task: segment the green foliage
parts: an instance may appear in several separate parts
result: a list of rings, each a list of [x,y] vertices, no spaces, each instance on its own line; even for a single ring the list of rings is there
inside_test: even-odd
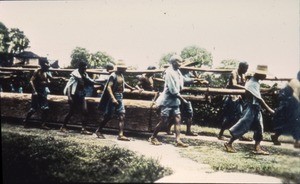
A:
[[[87,49],[79,47],[77,47],[72,51],[71,58],[71,64],[69,68],[77,68],[80,61],[83,61],[88,63],[88,68],[95,68],[104,67],[107,65],[105,64],[111,63],[115,64],[114,60],[112,57],[105,53],[100,51],[98,51],[95,53],[90,53]]]
[[[1,22],[0,23],[0,53],[8,53],[9,44],[10,40],[9,35],[9,31],[7,27]]]
[[[110,183],[115,182],[119,183],[144,182],[151,183],[165,175],[171,173],[160,165],[156,160],[150,159],[145,159],[144,157],[136,156],[134,152],[114,146],[101,146],[87,143],[83,144],[69,139],[61,139],[55,136],[39,134],[41,135],[27,135],[10,132],[2,132],[2,143],[3,179],[4,183],[62,183],[69,182],[73,183],[84,182],[98,182]]]
[[[188,58],[192,60],[193,61],[197,61],[198,64],[196,65],[197,67],[208,66],[210,69],[212,66],[213,62],[212,58],[212,54],[206,50],[206,49],[195,46],[187,46],[189,47],[185,47],[181,52],[181,56],[183,59],[187,59]]]
[[[73,68],[78,68],[78,65],[80,61],[88,62],[88,61],[90,57],[89,51],[87,49],[79,47],[76,47],[72,52],[71,56],[71,60],[70,67]]]
[[[240,62],[241,61],[239,61],[235,59],[229,59],[225,60],[222,60],[219,67],[216,68],[225,69],[237,69]]]
[[[229,78],[230,74],[230,73],[223,74],[219,74],[209,73],[211,74],[206,74],[205,76],[210,83],[210,87],[223,88],[225,88]],[[224,69],[237,69],[240,61],[239,61],[235,59],[228,59],[226,60],[222,60],[220,64],[221,65],[215,68]]]
[[[25,49],[29,47],[29,39],[25,36],[23,31],[22,31],[17,28],[12,28],[9,32],[9,36],[11,41],[10,45],[11,51],[10,49],[10,53],[20,53],[25,50]]]
[[[11,66],[13,62],[13,58],[14,54],[17,54],[24,51],[25,49],[29,47],[29,43],[30,43],[29,39],[25,36],[24,32],[20,30],[17,28],[12,28],[10,29],[5,26],[1,21],[0,23],[0,62],[1,66]]]
[[[171,53],[166,54],[161,57],[159,64],[159,68],[163,68],[164,66],[165,65],[169,64],[169,60],[171,57],[171,56],[175,54],[175,52],[171,52]]]
[[[100,67],[105,68],[105,67],[108,63],[112,63],[115,64],[114,59],[112,57],[105,53],[100,51],[99,51],[94,54],[90,54],[89,63],[92,69],[93,68],[98,68]]]

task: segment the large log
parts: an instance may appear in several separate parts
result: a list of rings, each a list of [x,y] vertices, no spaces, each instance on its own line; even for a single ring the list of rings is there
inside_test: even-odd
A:
[[[154,127],[158,123],[159,119],[155,106],[151,109],[151,101],[139,100],[134,100],[124,99],[125,109],[126,109],[125,130],[140,131],[153,131]],[[7,117],[8,118],[14,118],[21,119],[25,118],[26,114],[30,108],[31,94],[7,93],[1,92],[1,118]],[[64,118],[68,111],[69,107],[67,100],[67,96],[50,95],[48,96],[50,109],[49,112],[50,116],[49,116],[47,121],[53,123],[62,123]],[[88,118],[88,124],[93,127],[98,126],[103,117],[97,108],[100,98],[87,98],[88,110],[89,111]],[[73,116],[68,124],[77,125],[81,125],[81,116],[78,112],[74,117]],[[107,127],[111,128],[118,129],[118,122],[115,117],[112,121],[107,124]],[[32,116],[32,119],[40,120],[40,112],[38,112]]]
[[[191,71],[207,72],[216,73],[229,73],[234,69],[211,69],[192,67],[181,67],[181,69],[185,69]],[[164,72],[164,69],[158,69],[154,70],[128,70],[127,69],[126,74],[131,75],[136,75],[146,73],[160,73]],[[28,72],[32,72],[37,69],[36,68],[32,68],[12,67],[0,67],[0,71],[17,71]],[[109,75],[109,73],[105,71],[102,70],[104,69],[88,69],[87,72],[91,74]],[[289,81],[292,79],[290,78],[285,78],[269,77],[263,80],[276,81]],[[69,73],[73,71],[75,69],[53,69],[53,68],[49,70],[55,72],[61,73],[59,72],[67,72]]]

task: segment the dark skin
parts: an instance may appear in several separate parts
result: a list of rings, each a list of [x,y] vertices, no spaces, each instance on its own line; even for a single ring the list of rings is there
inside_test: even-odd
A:
[[[68,101],[70,105],[70,108],[68,113],[66,117],[65,118],[64,123],[61,128],[61,130],[66,129],[66,125],[69,120],[73,115],[75,112],[77,104],[74,104],[71,92],[71,90],[67,90],[68,97]],[[84,122],[87,117],[88,111],[87,107],[87,103],[85,99],[81,105],[81,111],[84,117]],[[82,66],[78,68],[78,70],[82,78],[86,78],[86,72],[87,66]],[[86,134],[92,134],[92,133],[87,131],[85,125],[85,123],[82,123],[82,131],[85,131]],[[93,82],[93,84],[98,84],[95,82]],[[82,87],[81,85],[82,88],[84,87],[84,83]],[[91,80],[90,82],[92,82]],[[82,90],[84,89],[80,89]]]
[[[40,69],[36,70],[30,80],[30,82],[32,89],[32,95],[37,96],[38,94],[37,90],[36,89],[40,86],[36,86],[36,85],[40,85],[47,86],[50,82],[50,80],[63,79],[62,77],[53,77],[47,74],[48,70],[49,72],[49,67],[50,67],[48,62],[42,64]],[[35,110],[31,109],[27,114],[27,115],[24,121],[24,125],[27,126],[28,119],[35,113]],[[42,113],[42,120],[45,120],[47,116],[47,110],[43,110]],[[49,129],[46,125],[46,123],[43,123],[42,126],[43,128],[48,129]],[[39,78],[39,82],[38,80]]]
[[[129,88],[132,91],[135,89],[129,85],[124,81],[123,80],[122,75],[123,74],[125,73],[127,68],[118,67],[116,72],[117,78],[118,86],[122,86],[123,82],[124,82],[125,86],[125,88]],[[126,139],[127,139],[124,135],[124,125],[125,115],[124,113],[120,113],[118,114],[119,124],[119,137],[123,137]],[[98,137],[100,138],[104,138],[104,136],[100,133],[102,130],[106,125],[112,118],[109,116],[105,115],[103,120],[100,124],[99,128],[95,132]],[[113,88],[114,83],[113,81],[109,81],[107,88],[109,94],[113,103],[113,104],[118,105],[120,105],[119,104],[114,95]],[[122,91],[122,89],[119,90]]]
[[[183,144],[181,140],[180,139],[180,130],[181,116],[180,114],[176,114],[171,118],[170,119],[173,119],[174,121],[175,134],[176,138],[176,142],[179,143]],[[157,136],[163,125],[167,123],[169,119],[168,117],[161,116],[161,120],[160,121],[156,126],[151,137],[153,140],[153,138],[157,138]],[[174,70],[178,70],[180,66],[180,63],[177,61],[172,63],[172,66]],[[187,103],[187,101],[179,94],[177,94],[177,97],[183,101],[185,103]]]

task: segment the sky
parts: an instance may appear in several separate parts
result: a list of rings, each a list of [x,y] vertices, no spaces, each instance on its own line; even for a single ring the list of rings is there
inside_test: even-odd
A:
[[[60,66],[64,67],[70,64],[72,50],[78,47],[86,48],[89,52],[94,53],[98,51],[105,52],[116,60],[121,59],[129,66],[133,66],[143,69],[150,65],[157,65],[162,56],[171,52],[180,53],[182,49],[188,46],[198,46],[212,53],[214,67],[218,66],[223,59],[235,59],[249,62],[249,71],[254,70],[259,63],[268,65],[270,75],[281,77],[295,77],[300,68],[299,47],[299,15],[300,0],[294,0],[107,0],[93,1],[0,1],[0,20],[7,28],[19,28],[30,39],[30,46],[28,50],[52,60],[59,60]]]

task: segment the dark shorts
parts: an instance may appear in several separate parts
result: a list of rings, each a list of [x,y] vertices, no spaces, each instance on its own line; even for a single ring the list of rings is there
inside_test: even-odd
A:
[[[106,116],[110,116],[111,117],[115,114],[119,115],[121,114],[125,114],[125,108],[123,102],[123,94],[121,93],[115,93],[114,95],[117,101],[118,101],[118,105],[113,104],[112,100],[109,100],[107,107],[106,105],[105,114]]]
[[[39,94],[35,95],[32,95],[31,98],[31,110],[35,111],[39,109],[40,108],[42,110],[48,110],[49,108],[49,106],[47,98],[49,91],[49,89],[45,88],[41,89],[38,89],[37,92]]]

